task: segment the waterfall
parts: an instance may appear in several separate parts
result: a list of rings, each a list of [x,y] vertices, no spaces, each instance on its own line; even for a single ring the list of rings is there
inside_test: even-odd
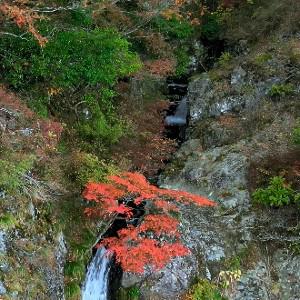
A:
[[[98,249],[89,266],[84,284],[82,290],[82,300],[109,300],[109,275],[111,267],[111,258],[106,249],[103,247]]]
[[[165,124],[168,126],[183,126],[187,124],[188,109],[187,102],[187,98],[186,96],[182,98],[182,99],[177,107],[174,115],[168,116],[165,119]]]

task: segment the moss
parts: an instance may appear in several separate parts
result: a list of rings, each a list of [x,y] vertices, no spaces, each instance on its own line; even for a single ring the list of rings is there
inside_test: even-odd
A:
[[[258,54],[254,59],[254,60],[257,65],[261,65],[266,63],[267,62],[272,59],[272,55],[269,53],[260,53],[262,54]]]
[[[187,299],[192,300],[227,300],[222,295],[217,286],[212,282],[208,280],[204,279],[197,281],[199,282],[194,285],[193,285],[188,294],[188,295]]]
[[[82,281],[85,275],[85,264],[81,261],[70,261],[65,264],[64,271],[65,276],[70,276],[68,277],[76,278],[76,280]]]
[[[10,213],[6,213],[2,215],[0,215],[0,228],[3,229],[11,229],[15,227],[18,223],[17,219]]]
[[[173,175],[177,175],[178,173],[179,172],[184,168],[185,164],[184,159],[180,158],[182,159],[176,159],[172,161],[170,165],[168,165],[166,169],[164,171],[164,175],[172,177]]]
[[[77,283],[71,282],[65,286],[65,294],[68,299],[79,299],[79,298],[81,291],[80,287]]]
[[[117,293],[117,299],[120,300],[138,300],[140,297],[140,290],[137,286],[133,286],[129,288],[120,288]]]
[[[32,169],[35,157],[28,155],[27,157],[26,155],[19,157],[15,154],[4,159],[0,159],[0,186],[6,191],[10,193],[14,193],[22,191],[22,188],[25,184],[23,177],[28,171]],[[11,152],[6,152],[9,153]]]
[[[87,182],[101,182],[106,181],[107,175],[111,175],[117,172],[116,167],[111,163],[107,163],[103,160],[99,159],[96,155],[90,153],[80,152],[74,152],[71,156],[68,165],[66,169],[66,174],[70,179],[75,181],[79,187],[83,187]]]

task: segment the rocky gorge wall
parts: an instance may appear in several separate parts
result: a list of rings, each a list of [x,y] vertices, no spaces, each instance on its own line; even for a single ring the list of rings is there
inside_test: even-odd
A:
[[[299,44],[299,33],[288,37],[279,34],[262,49],[256,46],[207,72],[192,77],[189,83],[187,99],[190,107],[190,123],[187,140],[176,153],[168,167],[160,177],[159,184],[162,187],[186,191],[207,196],[218,203],[218,207],[206,209],[191,207],[182,207],[181,224],[183,242],[191,251],[192,255],[174,260],[158,273],[138,277],[131,274],[124,274],[123,287],[136,285],[140,287],[142,299],[180,299],[195,280],[204,279],[218,283],[221,287],[225,280],[231,283],[223,285],[222,294],[230,299],[299,299],[300,291],[300,256],[294,246],[299,244],[299,210],[293,206],[280,209],[273,209],[254,205],[251,196],[257,180],[257,173],[270,171],[266,166],[273,158],[280,166],[280,158],[285,157],[285,163],[293,165],[298,170],[299,149],[291,143],[291,133],[300,114],[299,97],[299,70],[292,66],[290,52],[286,50],[286,44],[294,45],[296,39]],[[289,92],[275,95],[271,92],[278,86],[287,86],[293,87]],[[295,171],[292,176],[299,182],[299,172]],[[253,169],[259,170],[253,173]]]

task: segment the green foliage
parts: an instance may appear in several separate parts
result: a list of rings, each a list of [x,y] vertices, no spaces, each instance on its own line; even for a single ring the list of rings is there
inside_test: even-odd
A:
[[[205,15],[203,23],[201,27],[201,32],[203,37],[209,40],[214,40],[218,39],[221,31],[221,20],[219,15],[215,13]]]
[[[73,278],[73,279],[75,278],[80,281],[82,281],[85,275],[85,264],[81,261],[70,261],[65,264],[64,272],[65,276],[68,276]]]
[[[232,55],[228,52],[223,52],[220,57],[219,56],[218,62],[221,67],[224,67],[228,65],[232,59]]]
[[[74,127],[78,130],[80,136],[89,142],[97,140],[109,145],[115,143],[126,131],[125,123],[116,113],[113,103],[114,98],[113,85],[117,82],[118,78],[126,76],[139,69],[141,64],[136,54],[129,50],[130,44],[119,34],[113,30],[107,29],[103,30],[97,29],[90,31],[80,29],[72,31],[55,32],[44,48],[39,47],[34,39],[28,40],[2,38],[0,42],[0,50],[3,79],[16,89],[28,90],[32,87],[29,93],[29,105],[40,117],[48,117],[48,107],[60,114],[63,112],[68,115],[72,114],[78,103],[83,103],[90,114],[89,118],[80,115]],[[50,103],[50,97],[46,92],[46,88],[55,90],[64,97],[54,96]],[[83,91],[88,87],[89,92],[80,96],[73,97],[74,91],[79,89]],[[85,107],[81,104],[80,108]]]
[[[100,159],[95,155],[89,153],[79,152],[74,154],[73,155],[69,165],[66,171],[69,176],[78,184],[82,187],[88,182],[103,182],[107,177],[107,175],[112,174],[116,172],[116,168],[110,162],[109,164]]]
[[[130,288],[129,288],[127,293],[128,295],[128,299],[131,300],[138,300],[140,295],[140,289],[138,287],[134,286]]]
[[[17,224],[18,222],[14,216],[10,213],[6,213],[2,215],[0,215],[0,228],[3,229],[10,229],[14,228]]]
[[[255,62],[257,65],[261,65],[272,59],[272,55],[269,53],[264,53],[257,55],[255,58]]]
[[[79,284],[73,282],[69,282],[71,283],[66,284],[65,289],[65,294],[67,298],[75,298],[80,296],[81,290]]]
[[[109,89],[103,89],[100,97],[93,94],[89,94],[84,97],[84,101],[87,108],[91,115],[92,116],[83,117],[77,125],[78,132],[82,138],[89,141],[97,139],[105,142],[108,144],[112,144],[118,141],[126,132],[127,128],[125,122],[121,120],[121,118],[116,115],[112,99],[114,95],[113,91]]]
[[[291,252],[295,255],[300,255],[300,243],[298,242],[292,242],[288,245],[290,246],[288,247]]]
[[[175,51],[175,53],[177,62],[175,74],[177,75],[175,76],[181,76],[187,73],[190,61],[190,59],[186,49],[183,47],[180,48]]]
[[[269,90],[269,95],[272,97],[281,97],[286,96],[294,93],[294,88],[293,84],[287,83],[289,84],[273,84],[270,91]]]
[[[0,187],[6,191],[10,193],[13,193],[21,190],[23,185],[24,185],[23,175],[27,173],[30,169],[32,169],[34,161],[34,157],[30,156],[30,157],[23,158],[23,159],[19,161],[7,160],[0,159]]]
[[[41,96],[41,95],[36,98],[31,98],[28,102],[28,104],[29,108],[33,110],[39,117],[44,118],[48,118],[49,114],[48,109],[48,100],[46,96]]]
[[[3,70],[5,73],[5,80],[15,88],[24,88],[28,85],[43,81],[51,87],[69,89],[81,86],[102,84],[108,86],[113,85],[119,77],[125,76],[139,69],[140,63],[137,56],[129,50],[129,43],[116,32],[112,30],[104,30],[97,29],[90,31],[67,31],[57,32],[46,45],[44,48],[40,48],[33,39],[28,41],[17,39],[1,39],[1,52]]]
[[[52,87],[71,88],[88,85],[95,85],[101,83],[107,86],[114,84],[119,77],[125,76],[139,69],[140,65],[139,61],[136,55],[129,51],[129,43],[113,30],[102,30],[96,29],[90,32],[82,31],[69,31],[57,33],[41,52],[40,57],[33,58],[32,68],[33,74],[46,80],[51,82]]]
[[[180,19],[175,16],[171,17],[173,18],[167,19],[162,17],[158,17],[153,20],[153,24],[154,28],[166,36],[173,39],[186,39],[191,37],[194,33],[194,29],[192,25],[187,21],[182,19]]]
[[[293,129],[292,134],[292,138],[293,142],[297,145],[300,145],[300,121],[298,121],[298,125]]]
[[[209,281],[205,279],[203,279],[193,286],[190,295],[191,300],[225,300],[225,299],[221,294],[218,289],[216,285]]]
[[[254,201],[261,204],[270,206],[275,207],[279,207],[298,202],[300,199],[300,194],[298,194],[292,189],[290,185],[285,182],[284,178],[280,176],[276,176],[271,179],[268,187],[264,188],[259,188],[253,193],[253,197]]]

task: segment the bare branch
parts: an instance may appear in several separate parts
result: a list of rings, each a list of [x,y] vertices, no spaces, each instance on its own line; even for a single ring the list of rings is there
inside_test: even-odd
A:
[[[18,35],[8,32],[0,32],[0,35],[5,35],[13,37],[18,38],[25,40],[29,41],[28,40],[28,39],[24,37],[24,34],[20,35]]]
[[[42,13],[54,13],[60,11],[67,11],[74,10],[79,8],[79,3],[75,3],[71,6],[65,7],[46,7],[38,9],[39,8],[33,9],[32,10],[33,12]]]

